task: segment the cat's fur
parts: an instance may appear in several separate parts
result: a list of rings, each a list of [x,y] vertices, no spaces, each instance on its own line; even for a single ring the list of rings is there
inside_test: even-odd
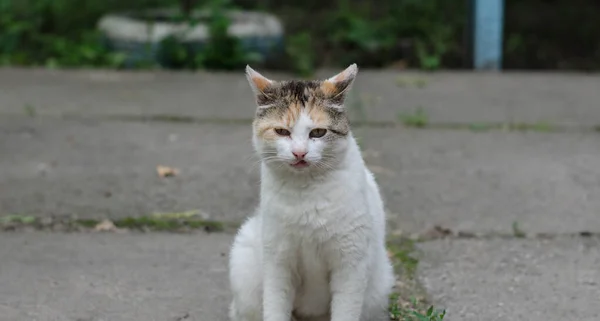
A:
[[[388,299],[394,280],[392,269],[385,246],[385,219],[383,202],[373,175],[366,167],[357,144],[350,131],[348,119],[343,105],[345,96],[357,73],[357,65],[352,65],[341,73],[324,81],[296,81],[274,82],[247,67],[247,75],[255,94],[258,107],[253,125],[253,143],[256,151],[261,158],[261,196],[259,209],[240,229],[235,239],[230,256],[230,279],[233,295],[230,311],[231,321],[288,321],[292,320],[373,321],[389,320]],[[297,160],[291,152],[300,150],[306,153],[307,167],[297,168],[291,165]],[[328,129],[324,137],[312,138],[308,135],[314,127]],[[289,136],[278,134],[274,129],[285,129],[291,132]]]

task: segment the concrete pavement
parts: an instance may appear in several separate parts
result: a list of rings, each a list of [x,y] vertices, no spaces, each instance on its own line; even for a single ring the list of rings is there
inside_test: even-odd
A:
[[[453,123],[512,122],[539,123],[572,126],[600,126],[600,109],[597,102],[600,76],[593,74],[513,73],[502,74],[455,72],[426,73],[360,70],[349,104],[354,119],[382,122],[396,122],[400,113],[409,114],[421,106],[433,123]],[[120,72],[94,71],[67,71],[6,69],[0,69],[0,114],[22,115],[32,109],[39,115],[118,116],[164,116],[191,117],[201,119],[251,119],[254,111],[250,89],[243,74],[223,73]],[[320,71],[315,77],[325,78],[341,70]],[[273,79],[285,79],[291,76],[264,72]],[[362,107],[361,113],[355,110]]]
[[[552,240],[446,240],[422,244],[420,248],[425,256],[421,264],[420,279],[435,302],[442,304],[450,311],[447,320],[453,321],[506,320],[538,321],[543,320],[600,320],[600,311],[597,307],[600,296],[600,258],[598,254],[600,247],[600,238],[582,239],[564,237]]]
[[[250,129],[248,124],[203,124],[137,123],[16,118],[1,119],[0,154],[4,155],[0,160],[0,214],[75,215],[83,218],[140,216],[160,212],[199,210],[214,219],[239,223],[254,210],[258,195],[258,162],[250,145]],[[492,232],[510,232],[515,221],[528,231],[551,233],[574,233],[586,230],[600,231],[600,197],[600,139],[597,133],[515,133],[499,132],[475,133],[459,130],[409,130],[396,128],[358,129],[367,161],[377,176],[391,213],[390,224],[407,232],[423,230],[436,224],[457,230]],[[171,166],[182,170],[178,177],[160,178],[156,172],[156,165]]]
[[[185,235],[165,234],[107,233],[75,234],[45,233],[0,233],[0,321],[76,321],[140,321],[202,321],[207,320],[226,321],[227,304],[230,298],[227,276],[227,256],[231,235],[223,234],[199,234]]]
[[[413,129],[373,126],[356,128],[368,164],[376,174],[389,210],[390,231],[408,234],[420,232],[437,225],[451,230],[477,233],[477,238],[435,240],[418,244],[421,262],[416,274],[436,305],[448,308],[448,320],[592,320],[598,317],[599,276],[595,271],[600,259],[598,237],[573,237],[581,232],[600,233],[600,134],[593,131],[551,132],[544,126],[530,132]],[[230,74],[119,73],[100,71],[55,71],[0,69],[0,215],[19,214],[41,217],[71,215],[86,218],[119,218],[198,209],[213,220],[239,222],[254,209],[258,193],[258,162],[251,152],[249,119],[252,115],[252,101],[243,76]],[[227,301],[226,256],[232,234],[53,234],[37,233],[0,233],[0,320],[224,320]],[[543,123],[592,127],[600,123],[600,112],[596,99],[600,78],[595,75],[525,74],[401,73],[367,71],[360,74],[351,108],[356,121],[397,122],[399,113],[409,113],[421,105],[432,123],[472,125],[481,122]],[[156,165],[172,166],[182,171],[177,177],[161,178],[156,174]],[[511,237],[515,224],[526,233],[545,233],[553,239]],[[141,117],[162,115],[160,122],[142,122]],[[502,232],[507,238],[488,238]],[[189,116],[201,122],[187,124]]]

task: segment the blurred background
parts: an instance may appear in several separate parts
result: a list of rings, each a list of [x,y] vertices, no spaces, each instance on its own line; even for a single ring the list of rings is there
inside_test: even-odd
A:
[[[61,67],[150,68],[159,64],[164,67],[178,69],[232,69],[248,63],[263,64],[273,69],[282,69],[307,75],[320,66],[339,67],[355,62],[364,67],[389,67],[421,69],[462,69],[472,67],[471,15],[474,0],[386,0],[372,1],[350,0],[325,1],[315,0],[99,0],[0,0],[0,63],[6,65]],[[503,69],[594,70],[600,68],[600,26],[597,22],[600,4],[593,0],[506,0],[504,9]],[[181,28],[176,32],[140,29],[111,18],[127,18],[128,24],[144,23],[160,29],[159,24],[186,25],[203,29],[202,34],[189,38]],[[242,29],[231,39],[226,31],[229,27]],[[262,16],[252,16],[247,11],[256,11],[269,14]],[[246,14],[231,16],[230,10],[240,10]],[[159,37],[160,32],[167,32],[171,37]],[[275,19],[267,27],[265,19]]]

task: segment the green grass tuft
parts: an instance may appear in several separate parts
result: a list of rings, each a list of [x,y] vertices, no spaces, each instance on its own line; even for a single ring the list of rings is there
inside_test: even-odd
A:
[[[404,126],[408,127],[423,128],[427,127],[429,123],[429,119],[427,115],[422,107],[418,107],[411,113],[401,113],[397,116]]]
[[[526,237],[526,233],[521,229],[518,222],[516,221],[514,221],[512,225],[512,229],[514,237],[518,238],[522,238]]]
[[[148,216],[130,217],[115,219],[111,221],[116,228],[134,230],[162,231],[175,232],[189,230],[197,230],[204,229],[205,231],[216,232],[224,231],[227,228],[235,228],[234,224],[226,224],[221,222],[202,219],[197,216],[198,212],[190,212],[179,213],[161,213]],[[21,215],[7,215],[5,216],[0,216],[0,230],[22,228],[27,227],[42,230],[48,229],[53,230],[58,229],[68,231],[76,231],[93,229],[100,224],[103,220],[91,219],[85,219],[58,217],[49,217],[42,219],[33,216]]]
[[[390,299],[389,311],[391,320],[404,321],[439,321],[444,319],[446,312],[437,310],[433,306],[429,304],[425,298],[425,291],[417,281],[416,275],[419,262],[414,240],[400,237],[391,239],[388,243],[388,250],[398,276],[399,280]]]

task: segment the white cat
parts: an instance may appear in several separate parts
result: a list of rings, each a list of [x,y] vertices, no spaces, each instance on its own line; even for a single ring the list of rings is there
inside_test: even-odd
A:
[[[231,321],[288,321],[292,320],[371,321],[389,320],[388,301],[394,281],[393,271],[385,247],[385,219],[383,202],[373,175],[366,167],[357,144],[351,133],[343,102],[358,72],[355,63],[339,74],[324,81],[290,81],[278,82],[267,79],[248,66],[246,72],[257,101],[258,107],[253,127],[253,144],[262,161],[261,176],[260,204],[256,214],[245,222],[237,234],[230,255],[230,279],[233,297],[230,309]]]

